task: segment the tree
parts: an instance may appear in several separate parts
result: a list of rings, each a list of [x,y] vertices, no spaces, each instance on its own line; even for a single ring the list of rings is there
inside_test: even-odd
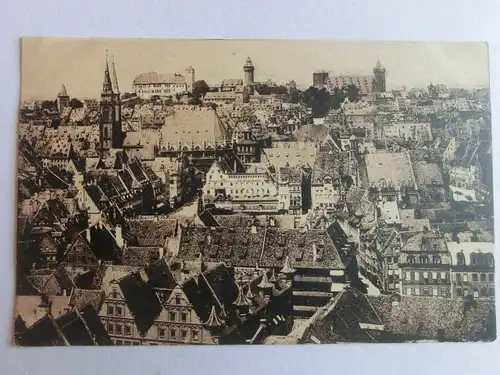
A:
[[[194,98],[190,98],[188,101],[188,104],[191,105],[199,105],[201,104],[201,100],[199,98],[195,97]]]
[[[361,95],[359,87],[353,84],[349,84],[344,90],[349,101],[350,102],[357,102],[361,99]]]
[[[74,109],[81,108],[83,107],[83,103],[79,100],[76,98],[72,98],[70,102],[70,107]]]
[[[51,111],[56,109],[57,107],[57,101],[46,100],[41,103],[41,109],[44,110],[46,109],[47,110]]]
[[[177,102],[179,102],[182,96],[180,93],[176,93],[178,94],[175,94],[175,99],[176,97]]]
[[[199,98],[206,94],[205,93],[209,91],[210,89],[207,83],[203,80],[198,80],[200,81],[196,81],[193,86],[193,97],[198,98]]]

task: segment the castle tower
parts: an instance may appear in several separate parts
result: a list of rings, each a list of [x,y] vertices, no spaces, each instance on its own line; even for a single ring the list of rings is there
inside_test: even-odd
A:
[[[195,69],[191,66],[189,66],[185,71],[185,77],[187,89],[188,92],[192,94],[193,92],[194,85],[195,81]]]
[[[243,67],[244,73],[244,86],[249,88],[249,92],[251,95],[253,87],[254,83],[254,72],[255,68],[252,62],[250,57],[247,57],[247,59]]]
[[[114,61],[112,64],[112,71],[110,72],[107,56],[106,60],[103,84],[101,93],[100,110],[101,117],[100,122],[100,147],[102,151],[102,156],[107,151],[114,148],[121,148],[123,141],[123,135],[121,123],[121,105],[119,95],[118,83],[114,66]]]
[[[380,62],[380,60],[378,60],[376,65],[373,70],[374,74],[374,92],[386,92],[386,79],[385,75],[386,71],[385,69]]]
[[[63,109],[70,106],[70,99],[69,95],[68,95],[64,84],[63,84],[57,96],[57,106],[59,113],[62,113]]]

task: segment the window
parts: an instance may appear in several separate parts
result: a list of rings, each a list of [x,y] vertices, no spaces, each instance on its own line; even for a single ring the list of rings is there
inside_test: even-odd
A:
[[[494,288],[488,288],[488,292],[489,296],[494,297],[495,295],[495,293]]]
[[[462,274],[456,274],[456,281],[457,283],[461,283],[462,280],[461,275]]]
[[[116,345],[118,346],[122,346],[123,345],[123,341],[121,340],[116,340]]]
[[[116,289],[113,289],[112,292],[112,298],[116,299],[117,297],[118,299],[118,293]]]
[[[482,273],[480,275],[480,281],[485,282],[486,280],[486,274]]]
[[[468,296],[468,289],[466,288],[464,288],[463,293],[464,298],[465,297]]]
[[[177,337],[177,333],[176,329],[170,329],[170,338],[172,339],[176,339]]]
[[[161,338],[165,338],[165,329],[163,328],[158,328],[158,337]]]
[[[122,325],[120,324],[116,324],[116,334],[117,334],[121,335],[122,333]]]
[[[107,308],[107,315],[114,315],[114,307],[110,305],[108,305]]]
[[[181,303],[181,299],[180,295],[176,295],[175,298],[175,304],[180,305]]]
[[[413,282],[415,279],[415,272],[411,271],[410,273],[410,277]]]
[[[473,292],[474,299],[475,297],[476,299],[479,295],[478,290],[474,289]]]
[[[131,326],[127,325],[125,325],[125,335],[131,335]]]
[[[130,341],[126,341],[125,339],[124,344],[126,346],[130,346],[131,344],[131,342]]]
[[[122,307],[118,306],[116,308],[116,314],[117,316],[121,316],[122,314]]]
[[[464,282],[468,282],[468,275],[467,274],[463,274],[463,280]]]
[[[464,252],[461,252],[457,254],[457,265],[465,265],[465,257],[463,253]]]
[[[193,341],[195,341],[199,339],[199,332],[197,330],[193,330],[192,333],[192,337]]]
[[[484,287],[480,289],[480,296],[483,297],[487,297],[488,293],[488,292],[487,288]]]
[[[181,331],[181,339],[185,340],[187,337],[187,330],[183,329]]]
[[[442,296],[446,296],[447,294],[447,289],[445,288],[441,288],[441,294]]]
[[[488,274],[488,281],[493,282],[494,280],[494,274]]]
[[[457,297],[461,297],[463,296],[463,292],[461,288],[457,288],[456,291],[456,293]]]
[[[170,311],[169,316],[170,321],[174,321],[176,320],[176,316],[175,312],[171,312]]]
[[[131,343],[133,344],[131,345],[135,346],[139,346],[140,344],[140,342],[135,341]]]
[[[470,256],[470,264],[472,265],[476,265],[477,263],[477,255],[476,253],[472,253]]]
[[[187,320],[187,313],[183,313],[185,312],[181,313],[181,320],[182,322],[186,322]]]
[[[477,273],[473,273],[472,276],[472,281],[477,282],[478,280],[478,275]]]

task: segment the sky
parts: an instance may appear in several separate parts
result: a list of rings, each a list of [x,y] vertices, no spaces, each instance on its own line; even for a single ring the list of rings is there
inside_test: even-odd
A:
[[[486,43],[470,42],[366,42],[295,40],[179,40],[157,39],[92,39],[60,38],[23,38],[21,45],[21,100],[55,99],[62,85],[66,86],[69,96],[78,98],[99,97],[102,86],[106,54],[114,57],[121,92],[132,92],[132,81],[138,74],[151,71],[166,73],[182,73],[190,64],[196,70],[196,80],[204,80],[210,85],[214,85],[227,78],[243,78],[243,65],[248,55],[252,59],[255,69],[255,81],[266,81],[270,79],[280,84],[294,79],[301,89],[312,85],[312,71],[323,69],[335,75],[369,75],[378,59],[386,69],[387,89],[407,87],[426,87],[430,82],[455,87],[472,88],[489,86],[489,70],[488,47]]]

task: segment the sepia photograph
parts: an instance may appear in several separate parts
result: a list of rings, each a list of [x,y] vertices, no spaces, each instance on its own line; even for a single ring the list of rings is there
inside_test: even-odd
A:
[[[21,39],[21,83],[17,147],[17,226],[15,250],[15,300],[12,321],[12,345],[23,347],[60,346],[264,345],[359,343],[490,342],[496,339],[493,178],[488,44],[477,42],[365,42],[298,40],[222,40],[32,38]]]

